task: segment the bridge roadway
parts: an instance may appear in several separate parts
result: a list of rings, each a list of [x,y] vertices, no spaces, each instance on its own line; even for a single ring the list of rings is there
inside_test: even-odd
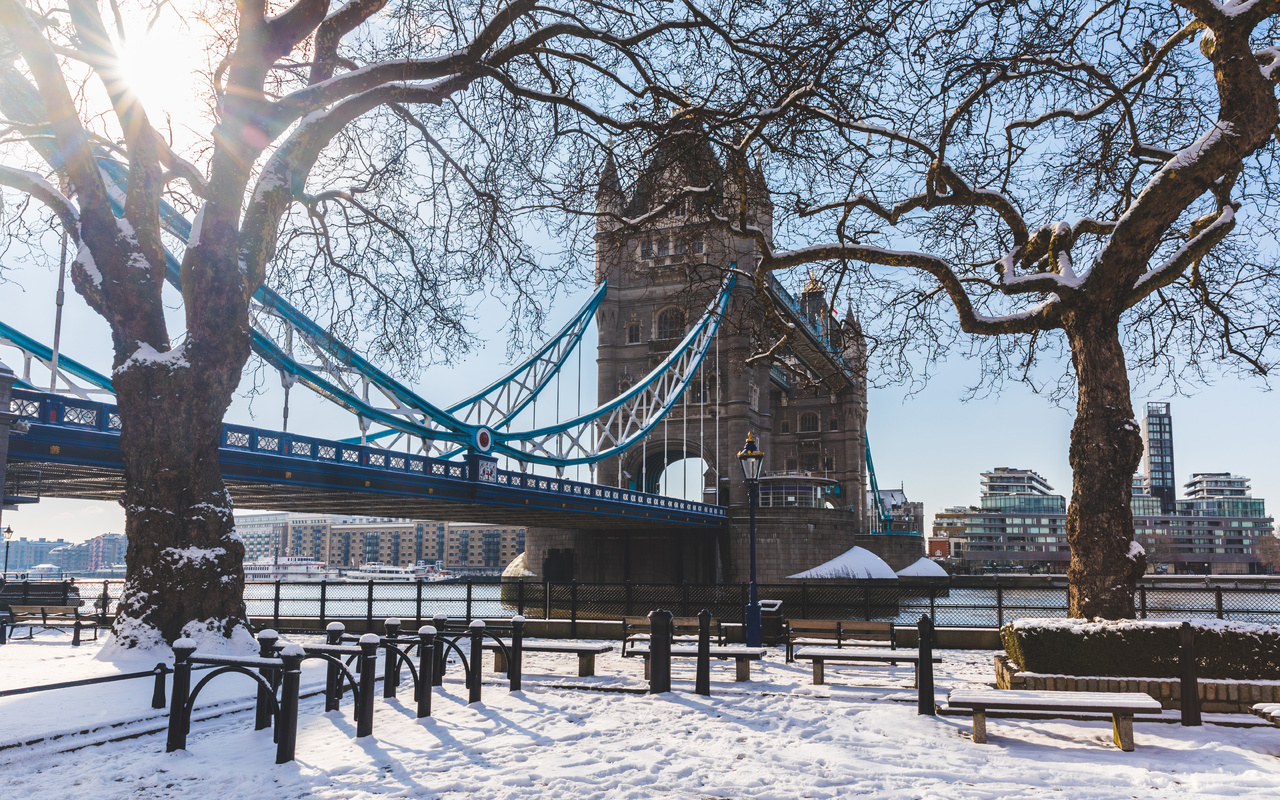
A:
[[[497,468],[494,459],[473,455],[466,462],[447,461],[372,447],[229,424],[224,426],[219,454],[223,475],[236,506],[244,508],[572,528],[613,529],[660,525],[663,529],[718,530],[728,525],[724,507]],[[115,406],[15,388],[11,408],[29,427],[26,433],[10,436],[9,463],[42,472],[41,496],[117,502],[123,489],[123,467],[119,444],[120,421]]]

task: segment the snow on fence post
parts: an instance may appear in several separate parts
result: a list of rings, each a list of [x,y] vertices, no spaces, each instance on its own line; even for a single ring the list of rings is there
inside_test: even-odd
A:
[[[255,708],[255,730],[261,730],[271,726],[272,722],[272,707],[274,700],[273,693],[260,683],[257,690]],[[260,658],[275,658],[275,647],[279,639],[278,633],[270,628],[258,633],[257,638]],[[261,667],[259,673],[271,686],[275,687],[276,670],[269,668]]]
[[[934,639],[934,626],[931,616],[921,614],[917,623],[918,639],[917,682],[918,693],[917,714],[936,716],[936,709],[934,693],[934,673],[932,655]]]
[[[710,621],[712,616],[710,611],[704,608],[698,615],[699,627],[695,692],[700,695],[711,696],[710,685]]]
[[[357,708],[357,738],[372,735],[373,725],[374,698],[373,693],[376,675],[377,653],[380,638],[374,633],[364,633],[359,640],[361,670],[359,683],[360,687]]]
[[[1182,621],[1180,628],[1180,661],[1181,671],[1180,700],[1181,726],[1198,726],[1202,724],[1201,718],[1194,644],[1194,631],[1189,621]]]
[[[417,702],[417,718],[431,717],[432,691],[435,656],[435,640],[437,629],[433,626],[427,625],[419,627],[419,674],[415,692],[415,698]]]
[[[399,635],[401,620],[394,618],[390,618],[384,621],[385,632],[384,663],[383,675],[384,677],[383,698],[395,698],[400,680],[400,669],[398,653],[393,644],[393,640]]]
[[[649,613],[650,629],[649,655],[650,679],[650,694],[656,694],[671,691],[671,629],[672,613],[666,610],[656,610]]]
[[[190,689],[191,667],[190,659],[197,648],[194,640],[183,638],[174,642],[173,649],[175,658],[173,688],[170,705],[168,733],[166,752],[186,749],[186,738],[188,730],[187,705]]]
[[[341,691],[342,686],[340,668],[337,662],[330,659],[327,664],[325,698],[326,696],[325,712],[338,710]],[[333,646],[340,645],[345,629],[343,623],[335,621],[328,624],[326,628],[326,644]]]
[[[522,668],[523,630],[525,622],[523,615],[518,615],[512,618],[512,633],[510,655],[508,663],[509,691],[521,691]]]
[[[306,650],[299,644],[289,644],[284,647],[280,654],[282,662],[280,696],[277,729],[277,745],[276,764],[294,761],[297,735],[300,680],[300,667]]]
[[[470,657],[467,674],[469,692],[468,704],[481,702],[482,642],[482,638],[484,634],[485,623],[481,620],[472,620],[469,625]]]

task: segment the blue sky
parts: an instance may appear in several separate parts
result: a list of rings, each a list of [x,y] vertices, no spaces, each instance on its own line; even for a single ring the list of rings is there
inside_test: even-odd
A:
[[[978,380],[977,366],[958,357],[947,363],[925,389],[909,398],[901,388],[876,389],[871,392],[868,429],[881,487],[904,487],[910,499],[924,501],[928,516],[946,506],[977,503],[979,472],[1000,465],[1038,470],[1060,492],[1069,496],[1068,439],[1073,413],[1015,384],[998,397],[962,403],[965,388]],[[1158,386],[1135,386],[1134,410],[1140,417],[1145,401],[1172,401],[1177,478],[1183,484],[1193,472],[1229,471],[1253,478],[1254,495],[1272,500],[1271,514],[1280,502],[1280,430],[1278,398],[1251,381],[1227,376],[1192,397],[1172,396]],[[497,301],[477,302],[479,330],[486,331],[485,344],[452,368],[428,368],[415,382],[424,396],[443,405],[484,386],[507,367],[505,333],[496,329],[506,317]],[[3,524],[13,526],[17,537],[83,540],[103,532],[123,530],[123,512],[116,504],[47,500],[37,506],[4,513]],[[0,285],[0,311],[5,322],[46,343],[52,341],[56,273],[44,267],[16,264],[16,252],[4,266],[8,281]],[[68,286],[62,351],[101,371],[110,370],[110,350],[107,326]],[[290,430],[336,439],[358,434],[353,417],[298,388],[291,396]],[[276,375],[259,372],[266,393],[250,401],[241,391],[227,420],[274,429],[280,427],[281,393]],[[583,409],[592,407],[594,397],[594,326],[584,340]],[[547,328],[553,332],[584,303],[591,290],[585,286],[556,305]],[[0,359],[21,372],[15,350],[0,347]],[[564,407],[568,409],[576,375],[569,375],[564,386]],[[252,382],[247,373],[242,389]]]

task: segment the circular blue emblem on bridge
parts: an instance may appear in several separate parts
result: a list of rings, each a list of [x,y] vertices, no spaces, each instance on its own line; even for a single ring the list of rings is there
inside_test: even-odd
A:
[[[473,438],[473,442],[478,450],[486,453],[490,451],[493,443],[492,433],[487,427],[481,427],[475,431]]]

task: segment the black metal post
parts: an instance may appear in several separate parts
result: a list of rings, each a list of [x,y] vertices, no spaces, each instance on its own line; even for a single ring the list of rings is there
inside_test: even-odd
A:
[[[466,581],[466,606],[464,618],[468,620],[472,620],[472,580],[469,576]]]
[[[374,579],[368,580],[367,593],[366,626],[366,631],[372,632],[373,628],[373,615],[374,593]]]
[[[195,641],[185,638],[175,641],[173,648],[175,659],[173,688],[170,705],[168,733],[166,751],[186,750],[186,738],[189,726],[186,712],[190,688],[191,667],[190,660],[196,649]]]
[[[401,623],[399,619],[391,618],[384,622],[386,637],[384,644],[384,666],[383,673],[384,679],[383,698],[395,698],[400,679],[400,668],[398,654],[392,642],[398,636]]]
[[[443,677],[445,673],[447,661],[447,657],[446,648],[442,645],[438,644],[436,648],[435,667],[433,674],[432,686],[442,686]],[[446,631],[447,617],[443,614],[438,614],[434,616],[434,627],[437,629],[438,635],[443,635]]]
[[[435,639],[437,630],[434,626],[428,625],[419,628],[419,678],[416,689],[417,713],[418,718],[431,716],[432,693]]]
[[[103,591],[100,600],[101,603],[98,616],[100,625],[107,625],[107,612],[110,600],[109,591],[109,581],[103,580]]]
[[[422,606],[423,580],[419,577],[416,581],[415,623],[415,627],[422,628]]]
[[[320,582],[320,625],[326,625],[327,613],[327,581],[323,578]]]
[[[257,692],[255,710],[255,730],[261,730],[271,726],[272,722],[272,707],[274,696],[266,687],[259,684]],[[274,658],[279,636],[275,630],[267,629],[258,633],[257,638],[260,658]],[[263,667],[258,670],[260,675],[274,686],[274,669]]]
[[[704,608],[698,615],[699,623],[699,633],[696,671],[695,692],[700,695],[710,696],[710,622],[712,615],[710,611]]]
[[[279,718],[277,724],[277,746],[276,763],[281,764],[294,760],[297,735],[300,680],[300,670],[305,651],[301,645],[291,644],[284,647],[280,654],[283,665],[281,680],[279,707]]]
[[[921,615],[917,623],[918,639],[917,683],[918,693],[917,715],[936,715],[936,709],[934,693],[934,673],[932,655],[934,640],[934,625],[931,616]]]
[[[508,663],[509,691],[521,691],[522,667],[523,629],[526,620],[521,614],[512,618],[512,634],[510,652]]]
[[[482,647],[482,639],[485,625],[482,620],[472,620],[469,625],[470,641],[470,651],[468,676],[469,698],[468,703],[476,703],[481,701]]]
[[[758,480],[747,480],[749,499],[749,598],[745,616],[745,642],[748,647],[758,647],[762,646],[761,623],[761,611],[758,597],[757,574],[756,517],[756,507],[758,500]]]
[[[273,604],[273,628],[280,628],[281,585],[281,580],[277,579],[275,582]]]
[[[1003,589],[997,582],[996,589],[997,628],[1003,628],[1003,619],[1004,615],[1003,602]]]
[[[161,663],[154,668],[155,678],[153,689],[152,708],[161,709],[165,707],[165,699],[166,691],[165,687],[166,681],[165,676],[171,671],[165,664]]]
[[[1140,617],[1144,619],[1148,617],[1147,608],[1146,588],[1141,585],[1138,589],[1139,595]]]
[[[1215,601],[1216,615],[1218,619],[1224,619],[1223,606],[1223,595],[1221,587],[1215,587]]]
[[[929,590],[929,616],[931,620],[936,617],[936,586],[932,583],[930,583]]]
[[[649,657],[650,677],[650,693],[654,694],[671,691],[671,629],[672,613],[665,610],[657,610],[649,612],[650,628]]]
[[[633,583],[629,580],[625,582],[624,595],[624,616],[629,616],[633,615]]]
[[[339,702],[342,691],[341,672],[338,664],[330,660],[327,665],[325,698],[326,696],[325,712],[339,710]],[[326,628],[326,644],[331,645],[339,645],[346,628],[341,622],[335,621],[328,624]]]
[[[551,598],[550,581],[546,579],[543,584],[544,613],[543,618],[549,620],[551,617],[550,611],[551,607]]]
[[[1198,726],[1202,725],[1198,687],[1197,668],[1194,645],[1194,631],[1189,621],[1183,621],[1180,627],[1180,662],[1181,671],[1180,700],[1181,726]]]
[[[357,738],[371,735],[373,730],[374,688],[379,637],[372,633],[364,633],[358,642],[361,649],[360,659],[362,666],[358,702],[356,706]]]
[[[570,634],[571,638],[577,638],[578,593],[578,584],[575,578],[570,584],[570,623],[571,621]]]

